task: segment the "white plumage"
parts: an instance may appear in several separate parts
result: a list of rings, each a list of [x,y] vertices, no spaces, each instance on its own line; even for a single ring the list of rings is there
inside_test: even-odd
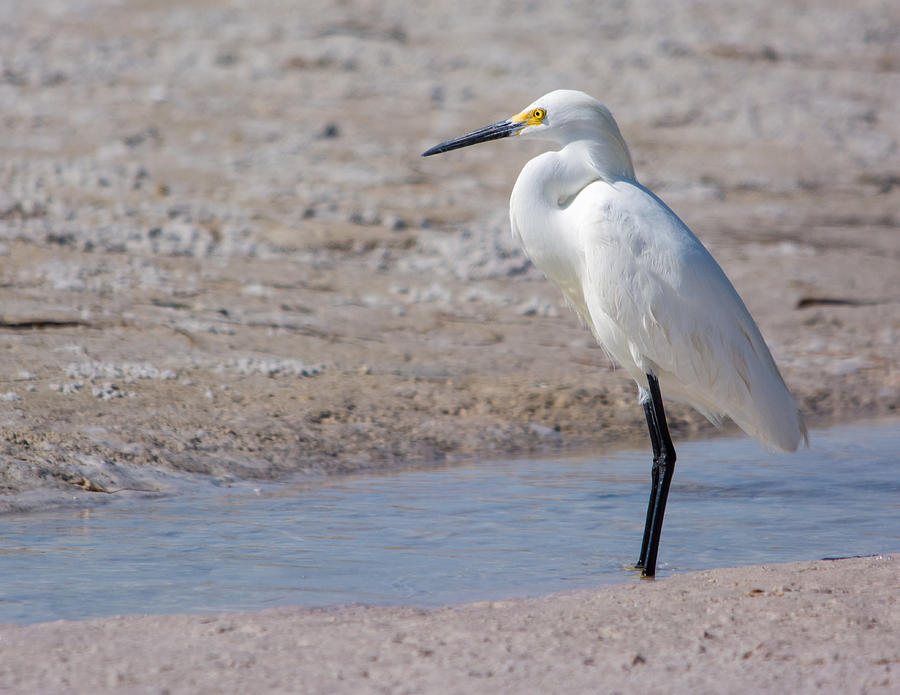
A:
[[[804,422],[755,323],[730,281],[703,245],[673,211],[636,180],[628,148],[610,112],[597,100],[579,91],[558,90],[545,95],[512,118],[434,147],[426,155],[515,134],[554,141],[561,149],[543,153],[527,163],[516,181],[509,204],[512,231],[533,263],[555,283],[610,356],[637,382],[641,403],[651,400],[650,376],[655,377],[663,398],[688,403],[718,425],[726,415],[767,449],[791,452],[808,439]],[[663,437],[671,448],[661,402],[658,417],[647,412],[656,459],[660,433],[655,420],[662,419]]]
[[[596,100],[580,91],[556,90],[533,103],[524,113],[540,107],[546,110],[545,122],[519,131],[558,142],[562,149],[542,154],[527,163],[515,183],[510,202],[511,228],[533,263],[557,285],[612,358],[640,385],[642,401],[646,397],[647,373],[656,374],[664,398],[690,404],[717,425],[727,415],[768,450],[794,451],[807,436],[803,420],[752,317],[724,272],[686,225],[655,195],[636,181],[628,149],[610,112]]]

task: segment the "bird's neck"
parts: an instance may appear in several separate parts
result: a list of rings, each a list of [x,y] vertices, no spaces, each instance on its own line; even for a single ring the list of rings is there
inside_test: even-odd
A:
[[[573,176],[579,176],[579,168],[592,173],[592,180],[601,179],[611,183],[617,180],[635,180],[635,173],[628,148],[622,137],[612,133],[607,133],[602,137],[589,137],[566,142],[559,154],[566,159],[569,167],[573,168]]]
[[[584,262],[582,246],[578,242],[578,230],[564,220],[570,205],[584,188],[597,180],[611,183],[625,179],[634,181],[634,173],[627,147],[621,139],[592,137],[571,140],[559,150],[547,152],[531,160],[523,169],[513,189],[510,204],[510,211],[513,234],[518,238],[532,262],[554,282],[558,285],[577,312],[587,319],[588,315],[581,287],[570,271]]]
[[[635,180],[635,175],[630,156],[624,141],[610,138],[598,139],[586,138],[569,142],[559,151],[547,153],[541,158],[546,158],[545,162],[540,168],[541,174],[531,180],[532,195],[536,193],[551,205],[565,207],[590,183],[600,180],[612,183],[618,180]]]

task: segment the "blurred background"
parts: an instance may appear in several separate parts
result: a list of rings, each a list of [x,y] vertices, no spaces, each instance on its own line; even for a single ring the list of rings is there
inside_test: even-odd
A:
[[[644,446],[643,417],[627,377],[615,371],[549,284],[528,263],[509,236],[506,201],[519,169],[542,145],[510,141],[424,160],[418,154],[438,142],[512,115],[548,90],[583,89],[610,106],[632,151],[639,179],[659,194],[710,248],[745,299],[812,424],[890,414],[900,401],[900,241],[897,233],[900,202],[900,5],[890,0],[758,2],[456,2],[63,0],[34,3],[0,1],[0,305],[2,309],[2,483],[8,491],[95,489],[159,484],[158,471],[198,472],[222,478],[325,472],[627,443]],[[699,415],[674,408],[676,436],[712,432]]]

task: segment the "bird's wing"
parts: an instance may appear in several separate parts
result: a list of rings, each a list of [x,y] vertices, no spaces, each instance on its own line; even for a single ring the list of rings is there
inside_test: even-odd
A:
[[[781,377],[762,336],[739,295],[711,255],[687,227],[661,200],[640,185],[628,182],[596,183],[587,187],[568,210],[585,251],[584,294],[595,333],[608,350],[635,378],[651,371],[658,375],[664,396],[689,403],[715,422],[726,414],[768,447],[796,449],[800,429],[796,406]],[[778,426],[776,417],[793,419],[793,428]]]

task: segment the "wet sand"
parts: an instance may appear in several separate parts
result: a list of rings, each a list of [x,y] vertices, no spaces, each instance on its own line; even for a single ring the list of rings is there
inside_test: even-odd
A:
[[[68,1],[0,5],[0,99],[5,137],[0,145],[0,331],[3,337],[0,510],[99,504],[118,488],[176,491],[184,474],[216,480],[321,475],[460,459],[647,445],[632,383],[611,366],[550,285],[528,264],[509,236],[505,208],[515,174],[540,145],[508,141],[424,161],[417,155],[431,144],[514,113],[542,93],[558,87],[582,88],[610,105],[632,150],[640,180],[658,193],[706,243],[746,300],[812,427],[896,413],[900,397],[898,102],[900,98],[900,5],[882,1],[802,3],[592,3],[511,5],[474,2],[237,3]],[[895,561],[859,561],[723,571],[620,589],[434,612],[354,608],[209,619],[181,615],[3,629],[2,687],[21,692],[247,692],[249,682],[270,692],[335,691],[338,675],[358,685],[346,692],[616,691],[635,686],[651,691],[712,692],[725,681],[734,690],[890,692],[897,655]],[[686,610],[654,638],[630,625],[623,603],[633,591],[641,607],[675,595]],[[691,409],[671,408],[675,441],[714,431]],[[711,589],[707,576],[728,577],[729,588]],[[777,594],[792,581],[811,588]]]

